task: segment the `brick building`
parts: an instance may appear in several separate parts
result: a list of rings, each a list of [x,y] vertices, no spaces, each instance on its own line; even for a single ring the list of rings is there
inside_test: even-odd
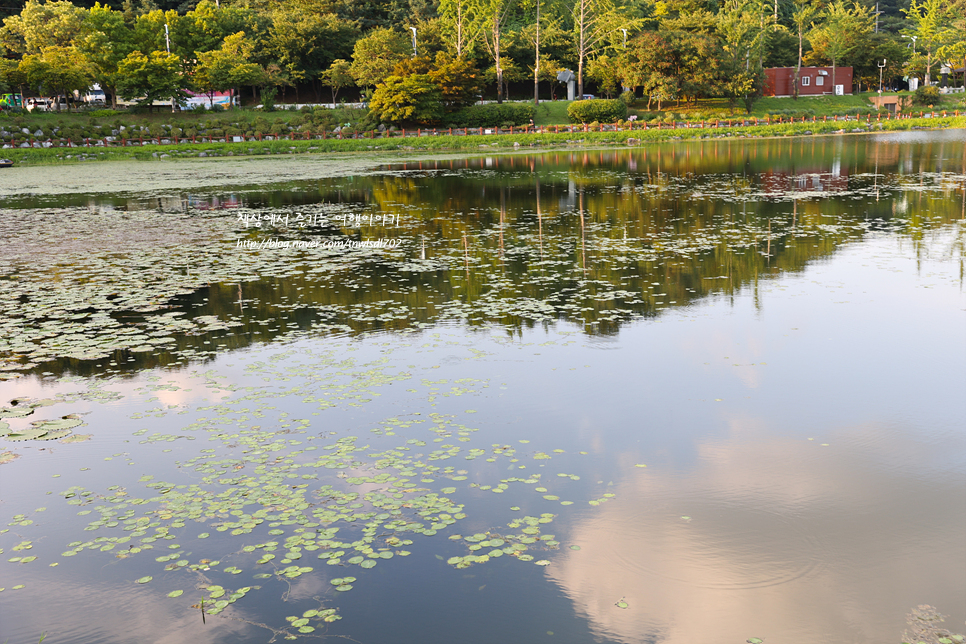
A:
[[[830,95],[836,93],[832,84],[832,67],[802,67],[799,78],[799,96],[806,96]],[[764,96],[792,96],[794,92],[795,67],[765,68],[766,84],[764,92]],[[842,94],[852,94],[853,67],[835,67],[835,85],[842,85]]]

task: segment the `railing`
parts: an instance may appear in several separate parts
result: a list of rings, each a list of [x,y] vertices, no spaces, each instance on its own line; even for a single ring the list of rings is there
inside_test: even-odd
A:
[[[81,139],[75,142],[72,138],[48,138],[39,140],[34,137],[11,137],[10,142],[2,144],[3,149],[19,148],[82,147],[136,147],[158,145],[233,143],[253,143],[271,141],[346,139],[417,138],[428,136],[477,136],[531,134],[566,134],[596,132],[624,132],[687,129],[713,129],[794,123],[819,122],[817,117],[790,117],[779,116],[762,118],[719,119],[696,122],[631,122],[592,125],[585,124],[481,128],[425,128],[358,132],[312,131],[250,135],[214,135],[130,137],[114,136]],[[874,120],[872,114],[823,117],[820,121],[867,123],[914,118],[936,118],[949,116],[948,112],[921,112],[911,114],[876,113]],[[960,111],[956,110],[953,115],[960,116]]]

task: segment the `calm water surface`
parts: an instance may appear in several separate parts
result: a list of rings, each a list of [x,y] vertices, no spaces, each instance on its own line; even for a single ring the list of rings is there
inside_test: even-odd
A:
[[[109,186],[83,194],[55,194],[33,184],[4,198],[0,253],[0,429],[3,433],[0,628],[4,641],[51,642],[259,642],[341,636],[363,643],[606,643],[669,642],[899,643],[913,607],[935,605],[953,632],[966,631],[966,437],[964,433],[966,133],[951,132],[705,143],[408,162],[334,178],[146,192]],[[391,239],[390,248],[339,247],[340,242]]]

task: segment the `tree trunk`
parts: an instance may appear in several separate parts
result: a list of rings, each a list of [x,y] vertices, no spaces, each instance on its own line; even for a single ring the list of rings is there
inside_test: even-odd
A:
[[[457,8],[457,41],[456,45],[457,51],[457,58],[462,59],[463,53],[463,42],[462,29],[463,25],[462,10],[462,3],[458,1]]]
[[[836,60],[834,57],[832,60],[832,94],[834,97],[835,93],[836,73]]]
[[[802,59],[803,41],[803,35],[801,29],[799,32],[799,50],[796,70],[794,78],[793,97],[795,101],[799,98],[799,82]]]
[[[587,23],[585,21],[587,9],[586,0],[577,0],[580,4],[580,17],[578,27],[580,31],[580,41],[577,46],[577,95],[575,98],[579,101],[584,100],[584,55],[586,51],[584,48],[584,38],[587,27]]]
[[[496,67],[497,85],[497,100],[498,104],[502,104],[503,100],[503,77],[501,65],[500,44],[499,12],[494,14],[493,32],[494,38],[494,47]]]
[[[539,105],[539,68],[540,64],[539,60],[540,30],[540,0],[537,0],[536,9],[536,27],[535,50],[534,88],[534,105]]]

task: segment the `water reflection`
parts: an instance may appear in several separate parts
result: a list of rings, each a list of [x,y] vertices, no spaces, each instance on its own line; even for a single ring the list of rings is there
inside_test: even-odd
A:
[[[929,233],[964,217],[966,202],[961,140],[942,132],[937,137],[910,144],[894,137],[829,137],[807,140],[715,141],[625,150],[604,150],[421,161],[393,165],[367,175],[264,187],[235,186],[231,192],[150,197],[88,197],[86,230],[75,229],[79,213],[67,207],[53,213],[49,224],[71,223],[79,253],[66,249],[53,264],[38,263],[30,245],[47,232],[53,244],[57,235],[42,224],[25,227],[16,215],[7,224],[9,271],[17,271],[24,292],[2,310],[10,319],[22,319],[21,305],[35,298],[27,286],[49,281],[53,270],[59,283],[97,289],[107,268],[132,275],[151,264],[159,304],[195,327],[191,333],[169,328],[174,340],[147,355],[124,343],[109,343],[116,370],[129,371],[196,358],[299,332],[357,333],[416,328],[449,319],[472,325],[499,323],[512,330],[567,321],[592,334],[614,334],[629,320],[644,318],[709,297],[732,297],[743,288],[806,266],[877,230],[898,231],[921,246]],[[400,251],[369,252],[257,249],[268,241],[340,240],[399,239]],[[108,363],[65,358],[49,347],[33,356],[8,346],[0,348],[9,365],[37,363],[37,371],[95,373]],[[126,226],[158,231],[150,242],[90,254],[110,237],[103,231],[123,216]],[[126,310],[118,304],[109,314],[128,326],[165,331],[155,312]],[[21,199],[13,212],[29,217],[31,198]],[[209,241],[192,245],[188,228]],[[262,218],[266,225],[249,226],[251,217]],[[118,288],[113,278],[100,296]],[[81,324],[78,333],[91,333],[92,325]],[[65,206],[83,195],[60,198]],[[47,343],[39,329],[33,342]]]

